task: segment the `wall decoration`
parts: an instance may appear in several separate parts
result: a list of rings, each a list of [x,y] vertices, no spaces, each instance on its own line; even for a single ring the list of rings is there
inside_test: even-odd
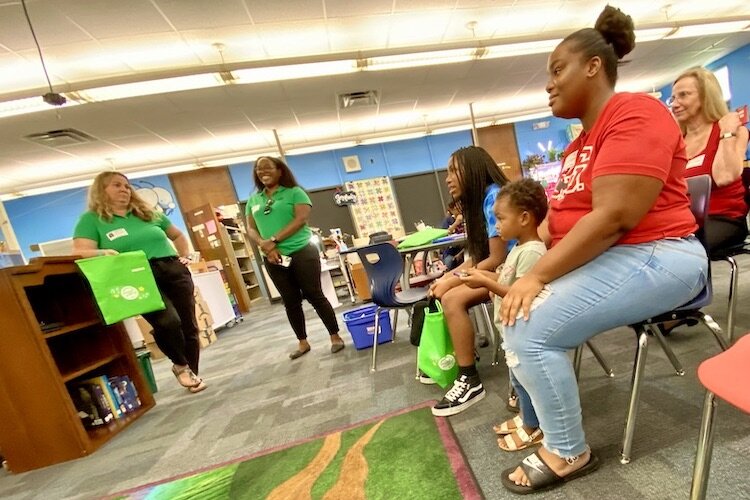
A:
[[[345,182],[346,191],[353,191],[357,193],[357,204],[351,205],[350,209],[358,237],[366,237],[374,232],[385,231],[395,236],[404,232],[403,224],[390,179],[386,177],[378,177],[376,178]]]
[[[171,214],[176,207],[172,194],[166,189],[157,186],[150,182],[142,180],[133,180],[131,183],[136,193],[154,210],[162,212],[167,216]]]
[[[337,190],[334,194],[334,203],[340,207],[353,205],[357,203],[357,194],[352,191],[345,191]]]
[[[344,165],[345,172],[350,173],[354,172],[358,172],[362,170],[361,165],[359,159],[357,155],[348,156],[342,157],[342,161]]]

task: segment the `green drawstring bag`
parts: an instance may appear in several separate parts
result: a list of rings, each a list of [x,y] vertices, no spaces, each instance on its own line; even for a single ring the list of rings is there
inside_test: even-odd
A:
[[[443,388],[453,383],[458,374],[458,365],[449,331],[440,302],[436,300],[433,307],[425,307],[424,321],[418,351],[418,368]]]
[[[148,261],[143,251],[121,253],[116,255],[100,256],[76,260],[77,265],[89,283],[106,325],[110,325],[130,317],[149,312],[165,309],[160,292],[157,286]]]

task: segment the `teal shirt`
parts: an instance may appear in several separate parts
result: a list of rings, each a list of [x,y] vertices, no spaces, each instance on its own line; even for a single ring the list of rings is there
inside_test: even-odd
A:
[[[263,239],[269,239],[290,223],[294,218],[294,206],[300,204],[313,205],[307,193],[299,186],[289,188],[279,185],[270,198],[274,201],[269,205],[270,210],[266,210],[268,199],[264,190],[251,195],[246,206],[246,215],[253,218],[259,233]],[[277,248],[280,254],[289,255],[300,250],[309,245],[312,232],[306,223],[297,232],[277,243]]]
[[[87,211],[79,218],[74,231],[74,238],[83,238],[95,241],[99,249],[113,249],[120,253],[131,251],[142,250],[148,259],[164,257],[177,256],[177,253],[166,234],[166,230],[173,224],[163,213],[158,213],[153,221],[144,221],[131,213],[124,216],[113,215],[112,220],[108,222],[93,212]]]

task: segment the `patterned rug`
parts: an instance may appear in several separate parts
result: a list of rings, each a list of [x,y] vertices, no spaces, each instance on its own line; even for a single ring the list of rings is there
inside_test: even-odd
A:
[[[413,499],[478,499],[483,497],[447,419],[433,416],[430,411],[431,401],[418,406],[356,424],[352,426],[282,447],[269,450],[119,493],[107,498],[128,500],[195,499],[268,499],[272,500],[309,499],[339,500],[408,498]]]

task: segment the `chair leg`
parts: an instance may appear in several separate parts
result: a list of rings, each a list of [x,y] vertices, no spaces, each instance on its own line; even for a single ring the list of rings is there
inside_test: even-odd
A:
[[[491,365],[495,366],[499,364],[499,333],[495,334],[496,330],[493,326],[488,307],[486,303],[481,303],[480,306],[485,327],[493,349],[493,353]]]
[[[611,378],[614,377],[613,371],[610,367],[597,347],[590,341],[586,341],[586,344],[593,354],[604,371],[606,376]],[[579,362],[580,365],[580,359]]]
[[[707,391],[704,402],[701,425],[692,480],[690,496],[690,500],[702,500],[706,498],[707,487],[708,483],[713,446],[713,425],[716,408],[716,402],[713,392]]]
[[[648,337],[644,326],[639,326],[636,330],[638,340],[631,384],[632,385],[630,402],[627,415],[620,461],[623,464],[628,464],[631,459],[632,442],[634,433],[636,417],[639,401],[639,396],[641,385],[641,381],[645,368],[648,345]]]
[[[378,342],[378,336],[380,328],[379,319],[381,308],[377,306],[375,314],[375,319],[374,328],[373,341],[372,362],[370,372],[376,372],[376,362]]]
[[[728,297],[727,316],[727,335],[729,345],[733,344],[735,326],[736,298],[739,274],[737,264],[735,260],[732,256],[727,256],[726,260],[730,265],[730,284]]]
[[[394,320],[393,325],[391,342],[395,342],[396,338],[397,329],[398,321],[398,315],[399,309],[394,309]]]
[[[576,380],[579,380],[580,371],[582,356],[583,349],[583,345],[580,345],[575,348],[573,359],[573,363]]]
[[[723,351],[727,349],[731,343],[731,338],[728,343],[720,327],[716,321],[709,315],[701,312],[698,312],[694,317],[706,326],[711,332],[722,350]]]
[[[681,364],[677,358],[673,351],[669,346],[663,336],[661,332],[658,328],[651,325],[645,327],[650,330],[653,335],[659,343],[662,349],[668,358],[678,376],[683,376],[685,372]]]

